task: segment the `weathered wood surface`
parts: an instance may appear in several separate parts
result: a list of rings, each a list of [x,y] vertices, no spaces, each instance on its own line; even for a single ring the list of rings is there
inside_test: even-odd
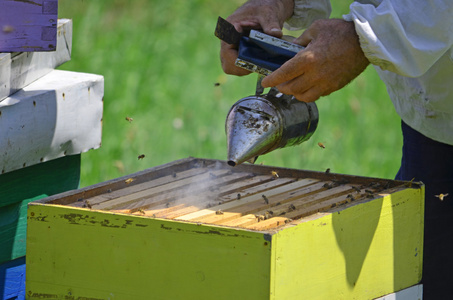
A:
[[[120,299],[148,299],[150,294],[157,299],[299,299],[301,295],[308,299],[374,299],[415,285],[421,280],[424,194],[424,186],[415,183],[251,165],[242,165],[232,168],[222,161],[189,158],[91,186],[42,199],[30,204],[28,212],[27,271],[27,291],[30,299],[55,298],[70,291],[73,298]]]
[[[13,52],[54,51],[56,47],[57,19],[58,17],[58,0],[2,0],[0,3],[0,52]]]
[[[282,227],[302,218],[341,206],[352,205],[380,197],[384,194],[404,189],[405,185],[400,182],[340,175],[315,172],[302,173],[290,172],[286,169],[246,165],[240,168],[233,168],[206,159],[203,164],[188,165],[186,169],[175,169],[170,165],[162,175],[147,180],[140,175],[132,175],[120,179],[123,186],[119,188],[104,182],[104,192],[94,193],[81,193],[53,201],[54,204],[62,204],[99,210],[108,210],[119,213],[131,214],[154,218],[174,219],[181,221],[239,227],[257,230],[265,230]]]
[[[4,174],[0,174],[0,264],[25,255],[26,247],[27,211],[27,203],[52,195],[66,191],[78,189],[80,180],[80,159],[81,154],[68,156],[42,163]]]
[[[28,52],[6,53],[0,53],[0,101],[43,76],[47,74],[57,67],[70,60],[71,56],[72,42],[72,20],[66,19],[60,19],[58,23],[56,51],[48,52]]]
[[[0,102],[0,170],[1,174],[67,155],[77,154],[100,147],[101,141],[104,83],[103,77],[99,75],[53,70],[48,74]]]

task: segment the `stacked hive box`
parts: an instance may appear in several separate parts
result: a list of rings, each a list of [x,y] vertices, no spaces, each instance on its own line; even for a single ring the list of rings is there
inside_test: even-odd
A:
[[[103,83],[103,76],[53,70],[58,66],[69,60],[71,56],[72,32],[72,20],[57,20],[57,0],[38,1],[4,1],[0,3],[0,166],[0,299],[25,299],[25,289],[26,217],[27,204],[31,201],[68,190],[78,188],[80,177],[80,153],[99,146],[101,138]]]
[[[89,187],[49,197],[30,204],[28,217],[27,290],[30,299],[52,298],[91,299],[372,299],[411,287],[421,279],[424,186],[412,183],[261,166],[243,165],[233,168],[221,161],[189,158]],[[420,289],[416,287],[405,293],[419,295]]]

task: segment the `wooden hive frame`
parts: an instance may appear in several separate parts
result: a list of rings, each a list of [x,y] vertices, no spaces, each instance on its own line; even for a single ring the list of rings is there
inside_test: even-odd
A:
[[[231,226],[255,230],[265,230],[283,227],[287,225],[319,212],[334,210],[337,206],[352,205],[404,189],[411,183],[320,172],[298,170],[255,165],[245,165],[232,168],[222,161],[190,158],[178,161],[80,190],[67,196],[58,196],[48,199],[45,203],[58,204],[135,215],[225,226]]]

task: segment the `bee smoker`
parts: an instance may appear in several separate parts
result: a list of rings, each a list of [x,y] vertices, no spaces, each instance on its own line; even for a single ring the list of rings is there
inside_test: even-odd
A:
[[[259,93],[262,89],[257,88],[257,95],[246,97],[236,102],[231,108],[227,116],[225,126],[227,138],[228,152],[228,165],[235,166],[246,161],[255,162],[257,157],[279,148],[298,145],[310,138],[316,129],[318,124],[319,116],[317,107],[315,103],[307,103],[296,100],[294,97],[280,93],[275,88],[271,88],[268,94]],[[260,78],[258,84],[260,85]]]
[[[238,45],[238,57],[235,63],[238,66],[259,74],[255,95],[243,98],[235,103],[231,108],[227,116],[225,125],[228,147],[228,164],[233,167],[246,161],[254,163],[258,156],[265,154],[279,148],[298,145],[309,139],[317,128],[319,117],[318,109],[315,103],[307,103],[299,101],[292,96],[280,93],[276,88],[271,88],[267,94],[263,94],[264,90],[261,84],[261,79],[276,69],[300,51],[304,47],[265,34],[252,29],[247,36],[236,31],[233,25],[219,17],[215,33],[217,37],[230,44]]]

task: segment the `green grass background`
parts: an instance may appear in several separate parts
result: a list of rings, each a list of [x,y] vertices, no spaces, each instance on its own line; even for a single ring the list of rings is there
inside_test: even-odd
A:
[[[105,77],[105,91],[102,148],[82,154],[81,187],[94,184],[190,156],[226,160],[225,117],[231,105],[239,99],[254,93],[256,74],[245,77],[227,76],[222,72],[219,61],[219,42],[213,34],[218,16],[228,17],[243,1],[197,0],[59,0],[59,17],[74,19],[72,60],[59,68],[72,71],[101,74]],[[261,157],[258,161],[268,165],[320,171],[330,168],[331,172],[385,178],[393,178],[399,167],[402,143],[400,122],[387,95],[385,87],[371,66],[365,72],[345,88],[319,100],[320,122],[317,130],[310,140],[296,147],[281,149]],[[332,17],[339,17],[348,11],[349,1],[337,0],[334,4]],[[139,154],[145,154],[145,159],[137,160]],[[317,142],[322,142],[326,148],[319,148]],[[125,121],[126,117],[134,118],[132,122]]]

